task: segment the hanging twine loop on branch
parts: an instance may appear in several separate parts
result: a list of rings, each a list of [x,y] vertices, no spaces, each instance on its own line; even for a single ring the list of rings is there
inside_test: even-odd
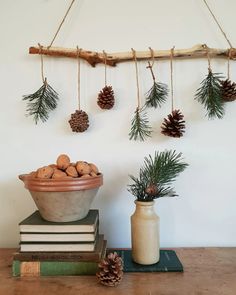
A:
[[[170,51],[170,62],[171,78],[171,106],[173,112],[174,109],[174,92],[173,87],[174,89],[173,84],[173,59],[175,46],[173,46]]]
[[[39,42],[38,45],[40,50],[40,54],[41,68],[41,73],[42,81],[43,83],[47,83],[47,80],[44,76],[44,64],[43,60],[42,47],[43,47]]]
[[[209,49],[207,45],[205,44],[204,43],[203,47],[206,51],[206,53],[208,64],[208,71],[211,72],[212,72],[211,63]]]
[[[153,71],[153,67],[155,62],[154,54],[154,50],[150,47],[149,48],[151,56],[151,61],[152,62],[148,61],[148,66],[145,68],[149,68],[154,82],[155,82],[156,79]]]
[[[138,104],[137,109],[139,109],[140,111],[141,105],[140,97],[139,84],[138,69],[137,60],[136,51],[132,48],[131,48],[133,56],[133,58],[135,65],[136,78],[137,94],[137,98]]]
[[[105,51],[106,50],[103,50],[104,64],[104,70],[105,82],[105,86],[107,86],[107,55]]]
[[[80,104],[80,54],[82,49],[77,46],[76,48],[77,50],[77,65],[78,67],[77,72],[78,76],[77,81],[77,89],[78,105],[78,110],[80,110],[81,109]]]

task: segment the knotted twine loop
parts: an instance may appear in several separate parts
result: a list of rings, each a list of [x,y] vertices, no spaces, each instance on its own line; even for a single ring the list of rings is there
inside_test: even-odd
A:
[[[104,71],[105,69],[104,75],[105,73],[105,86],[107,86],[107,55],[105,51],[106,50],[103,50],[104,64],[105,66]]]
[[[174,52],[175,46],[173,46],[170,51],[170,62],[171,78],[171,103],[172,113],[174,109],[174,97],[173,82],[173,62]]]
[[[209,72],[212,72],[211,64],[210,57],[209,49],[207,45],[205,44],[204,43],[203,47],[206,51],[207,58],[208,62],[208,68]]]
[[[133,56],[133,57],[135,64],[136,78],[137,94],[137,98],[138,104],[137,109],[140,110],[141,103],[140,100],[139,84],[138,69],[137,62],[136,51],[132,48],[131,48]]]
[[[151,64],[149,60],[148,62],[148,66],[145,68],[149,68],[154,82],[155,82],[155,76],[153,71],[153,67],[155,62],[154,54],[154,50],[150,47],[149,48],[151,54],[151,58],[152,64]]]
[[[42,81],[44,84],[47,83],[47,79],[44,77],[44,68],[43,57],[42,50],[43,46],[39,43],[38,42],[39,50],[40,57],[41,63],[41,73]]]

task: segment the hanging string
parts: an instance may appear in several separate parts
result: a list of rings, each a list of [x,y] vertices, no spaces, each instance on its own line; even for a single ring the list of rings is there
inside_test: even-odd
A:
[[[82,49],[77,46],[76,49],[77,47],[77,57],[78,73],[78,83],[77,88],[78,104],[78,110],[80,110],[80,54]]]
[[[174,109],[174,98],[173,83],[173,62],[174,50],[175,46],[174,45],[172,49],[171,47],[170,54],[170,61],[171,77],[171,102],[172,112]]]
[[[209,6],[206,0],[203,0],[203,1],[211,14],[215,21],[222,33],[228,43],[231,49],[232,47],[233,49],[232,43],[231,43],[226,35],[226,34],[223,30],[216,17]]]
[[[205,44],[204,43],[203,47],[206,51],[208,63],[208,69],[210,73],[212,71],[211,66],[210,58],[209,49],[207,45]]]
[[[38,44],[39,48],[40,48],[40,52],[38,53],[40,53],[41,65],[41,75],[43,83],[46,83],[47,81],[45,77],[44,76],[44,68],[43,57],[42,50],[42,46],[39,42]]]
[[[133,48],[132,48],[131,48],[133,56],[134,62],[135,62],[136,78],[137,92],[137,96],[138,104],[137,108],[140,109],[141,104],[140,99],[139,84],[138,71],[137,61],[136,52]]]
[[[153,71],[153,67],[155,60],[154,56],[154,52],[152,48],[150,46],[149,48],[151,55],[152,65],[149,60],[148,62],[148,66],[147,67],[145,67],[150,69],[153,80],[155,83],[155,76]]]
[[[55,40],[65,20],[71,8],[75,1],[76,0],[72,0],[70,5],[67,10],[58,28],[50,44],[47,48],[50,49],[50,48]]]
[[[107,55],[105,51],[103,50],[104,61],[105,69],[105,86],[107,86]]]
[[[230,65],[231,51],[232,48],[231,47],[228,51],[227,67],[227,79],[230,80]]]

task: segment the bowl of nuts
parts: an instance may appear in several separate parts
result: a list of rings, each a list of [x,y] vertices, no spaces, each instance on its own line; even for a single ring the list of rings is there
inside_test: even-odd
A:
[[[82,219],[87,216],[91,205],[96,195],[99,188],[103,183],[103,177],[95,164],[82,161],[78,161],[72,164],[68,155],[62,154],[57,159],[56,164],[52,164],[40,168],[28,174],[19,175],[20,180],[24,181],[25,188],[28,189],[41,215],[45,220],[53,222],[69,222]]]

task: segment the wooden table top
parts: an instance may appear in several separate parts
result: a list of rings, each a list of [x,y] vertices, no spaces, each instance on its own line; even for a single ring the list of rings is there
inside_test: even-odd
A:
[[[99,284],[95,276],[51,277],[36,277],[14,278],[11,275],[12,254],[16,249],[0,249],[0,295],[54,295],[84,295],[116,294],[123,295],[180,295],[203,295],[207,294],[212,295],[236,295],[236,247],[234,248],[176,248],[175,250],[184,267],[184,273],[125,273],[122,281],[120,285],[116,287],[107,287]]]

